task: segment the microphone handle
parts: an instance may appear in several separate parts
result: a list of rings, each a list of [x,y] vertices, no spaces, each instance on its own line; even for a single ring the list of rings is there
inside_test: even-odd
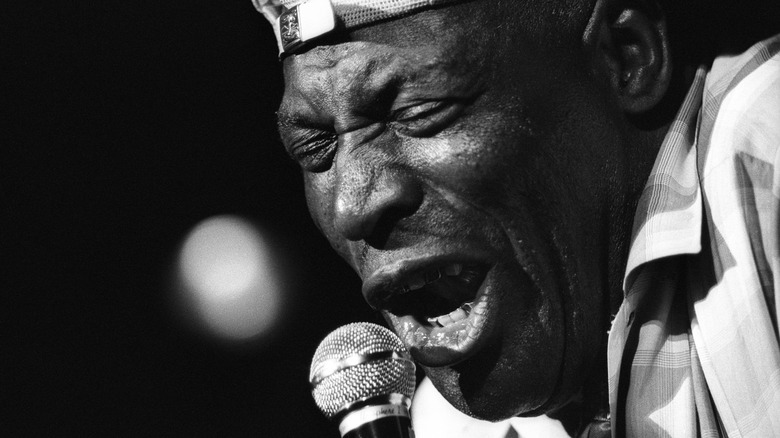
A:
[[[389,417],[380,418],[363,424],[343,435],[343,438],[415,438],[411,425],[411,419],[407,416],[387,416]]]

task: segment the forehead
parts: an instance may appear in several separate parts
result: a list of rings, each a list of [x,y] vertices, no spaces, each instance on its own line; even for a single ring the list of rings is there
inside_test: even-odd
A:
[[[479,13],[463,14],[464,6],[457,6],[425,11],[406,18],[381,23],[350,32],[342,42],[314,47],[304,53],[288,57],[284,60],[285,94],[279,113],[281,120],[295,118],[307,107],[338,106],[348,100],[350,105],[358,103],[349,96],[369,95],[382,91],[428,89],[432,92],[439,88],[465,86],[479,76],[480,66],[484,64],[486,39],[475,25],[479,20]]]

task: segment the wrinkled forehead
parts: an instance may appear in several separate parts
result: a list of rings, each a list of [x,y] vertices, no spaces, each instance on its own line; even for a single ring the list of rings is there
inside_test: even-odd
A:
[[[307,81],[314,85],[321,83],[316,79],[319,73],[326,73],[345,82],[365,81],[372,77],[386,81],[391,75],[395,81],[422,81],[434,71],[445,71],[451,74],[461,73],[466,74],[477,67],[472,61],[478,55],[479,41],[463,31],[465,23],[460,26],[453,26],[448,15],[443,11],[432,11],[428,14],[421,14],[381,23],[353,31],[345,39],[312,46],[302,53],[286,57],[283,62],[286,81],[298,79],[302,74],[307,76]]]
[[[451,8],[425,11],[398,19],[385,21],[351,31],[344,40],[314,45],[301,53],[288,56],[284,58],[285,94],[279,112],[280,118],[303,111],[304,107],[336,109],[345,105],[353,106],[352,110],[360,111],[360,105],[375,105],[389,94],[402,96],[426,89],[426,95],[460,95],[474,86],[481,76],[485,51],[478,48],[485,45],[467,31],[470,26],[458,18],[467,13],[453,14]],[[462,21],[459,26],[453,26],[453,20]]]
[[[285,60],[285,92],[277,114],[280,125],[290,124],[339,130],[350,124],[351,117],[369,117],[382,120],[394,102],[411,102],[423,100],[437,100],[464,97],[480,84],[479,69],[468,69],[459,58],[441,55],[448,52],[440,47],[413,51],[365,42],[351,42],[333,46],[319,47],[290,59]],[[435,56],[437,49],[441,49],[440,56]]]
[[[344,84],[367,85],[372,81],[397,82],[425,81],[426,73],[432,70],[455,70],[459,64],[456,57],[450,56],[452,52],[445,46],[434,44],[422,45],[411,50],[401,46],[374,41],[350,41],[337,44],[314,47],[303,54],[285,59],[284,64],[285,82],[300,82],[300,86],[320,87],[325,85],[326,77]]]

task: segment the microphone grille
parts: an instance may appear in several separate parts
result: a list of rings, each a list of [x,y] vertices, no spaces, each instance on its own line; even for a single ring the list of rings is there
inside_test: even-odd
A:
[[[320,344],[315,352],[310,371],[310,381],[313,386],[312,392],[315,402],[323,413],[330,418],[352,403],[370,397],[396,393],[412,398],[415,387],[415,366],[407,350],[398,337],[388,329],[373,323],[361,322],[345,325],[331,332]]]

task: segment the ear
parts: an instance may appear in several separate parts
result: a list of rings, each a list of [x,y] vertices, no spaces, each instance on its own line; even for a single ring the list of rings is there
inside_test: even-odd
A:
[[[659,104],[668,90],[672,74],[672,66],[665,20],[654,0],[639,1],[607,0],[597,0],[595,9],[584,35],[585,43],[592,51],[608,77],[610,86],[616,97],[622,110],[627,114],[636,115],[649,111]]]

